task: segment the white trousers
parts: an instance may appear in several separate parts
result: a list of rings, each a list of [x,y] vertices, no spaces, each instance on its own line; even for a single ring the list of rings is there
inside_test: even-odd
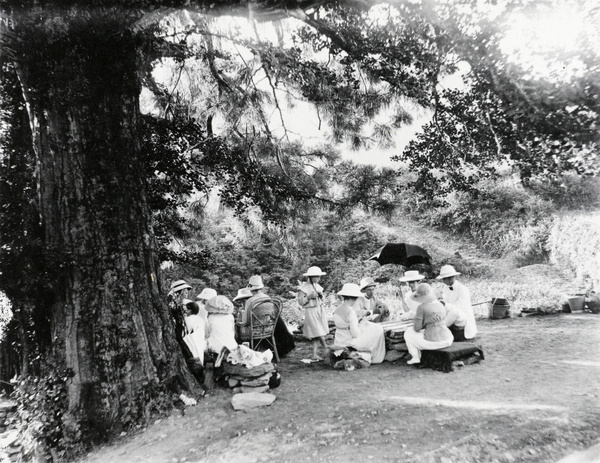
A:
[[[416,332],[413,327],[404,332],[404,338],[407,348],[413,359],[420,361],[421,357],[421,350],[438,350],[450,346],[454,339],[450,339],[446,341],[429,341],[424,339],[424,331]]]

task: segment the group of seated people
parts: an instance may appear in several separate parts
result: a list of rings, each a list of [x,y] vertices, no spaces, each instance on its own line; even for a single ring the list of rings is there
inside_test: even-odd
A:
[[[259,302],[267,302],[274,312],[268,315],[277,319],[274,330],[275,342],[279,356],[284,356],[295,347],[294,339],[284,322],[279,316],[280,304],[262,291],[264,287],[261,276],[256,275],[251,277],[248,286],[240,289],[232,301],[224,295],[218,295],[217,291],[211,288],[204,288],[196,297],[195,301],[189,299],[192,288],[185,280],[178,280],[173,282],[168,296],[170,309],[175,323],[176,337],[186,358],[198,360],[203,366],[205,355],[217,356],[225,346],[230,351],[235,350],[239,344],[250,340],[250,308],[255,306]]]
[[[274,334],[276,347],[280,357],[284,356],[295,347],[293,337],[279,314],[281,307],[280,301],[265,294],[262,279],[258,274],[250,278],[248,286],[240,289],[232,301],[210,288],[204,288],[196,297],[196,302],[189,299],[190,286],[183,279],[172,282],[169,303],[175,323],[178,339],[186,357],[199,359],[202,364],[205,352],[218,355],[224,347],[231,351],[250,337],[251,309],[264,302],[276,309],[277,317]],[[318,348],[323,347],[326,356],[349,348],[363,361],[369,363],[382,363],[386,353],[383,323],[390,316],[390,310],[373,294],[377,283],[371,278],[363,278],[359,284],[345,283],[337,294],[342,302],[332,314],[336,329],[332,346],[327,344],[326,338],[330,330],[324,307],[324,292],[319,282],[325,272],[313,265],[303,275],[307,280],[298,287],[297,302],[304,311],[303,335],[312,341],[312,361],[321,361]],[[423,282],[426,277],[415,270],[407,270],[399,280],[407,285],[400,298],[402,310],[401,320],[413,320],[413,326],[404,331],[404,340],[411,356],[407,364],[420,364],[422,350],[435,350],[450,346],[453,341],[463,341],[474,338],[477,331],[468,288],[455,280],[459,273],[450,265],[444,265],[436,278],[445,284],[440,299],[432,286]],[[190,350],[190,338],[197,346]]]
[[[381,363],[385,356],[385,343],[383,326],[377,323],[385,321],[390,311],[373,295],[376,284],[372,278],[363,278],[359,284],[345,283],[337,294],[342,299],[342,303],[335,311],[333,316],[336,328],[333,346],[326,345],[325,337],[329,331],[323,304],[323,289],[319,284],[320,278],[326,274],[317,267],[310,267],[304,275],[308,279],[298,290],[298,304],[305,309],[304,336],[312,340],[313,346],[313,361],[323,360],[318,354],[319,346],[324,347],[326,356],[331,351],[341,351],[349,347],[364,361],[371,363]],[[401,304],[403,309],[402,320],[413,320],[413,326],[404,331],[404,338],[411,357],[407,364],[418,364],[421,360],[421,350],[436,350],[450,346],[453,341],[463,341],[474,338],[476,334],[476,324],[468,289],[456,280],[456,276],[461,275],[450,265],[444,265],[436,278],[445,284],[440,301],[432,285],[421,282],[427,277],[414,270],[406,271],[399,281],[408,284],[408,290],[402,293]]]

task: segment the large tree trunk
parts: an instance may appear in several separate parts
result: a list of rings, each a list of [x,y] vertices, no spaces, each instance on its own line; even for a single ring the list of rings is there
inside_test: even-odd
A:
[[[40,209],[46,244],[54,253],[56,277],[55,302],[51,308],[52,349],[58,367],[67,367],[73,374],[68,387],[69,411],[85,434],[117,429],[138,419],[145,413],[149,398],[161,387],[175,379],[184,389],[195,384],[186,367],[175,339],[169,313],[159,293],[156,255],[145,191],[138,137],[140,79],[137,72],[137,46],[135,38],[124,30],[114,17],[106,23],[81,24],[82,16],[72,23],[52,24],[44,31],[45,35],[20,63],[20,76],[30,117],[36,155]]]

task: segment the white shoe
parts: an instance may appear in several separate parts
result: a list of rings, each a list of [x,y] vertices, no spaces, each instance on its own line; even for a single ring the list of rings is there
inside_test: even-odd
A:
[[[420,363],[420,359],[415,358],[411,358],[411,359],[407,361],[408,366],[409,365],[416,364]]]

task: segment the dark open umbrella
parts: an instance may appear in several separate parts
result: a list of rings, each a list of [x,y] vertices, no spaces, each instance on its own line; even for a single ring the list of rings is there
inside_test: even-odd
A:
[[[416,264],[422,264],[431,265],[431,256],[420,246],[403,243],[388,243],[377,251],[369,260],[376,260],[380,265],[391,264],[395,264],[402,265],[406,267],[410,267]]]

